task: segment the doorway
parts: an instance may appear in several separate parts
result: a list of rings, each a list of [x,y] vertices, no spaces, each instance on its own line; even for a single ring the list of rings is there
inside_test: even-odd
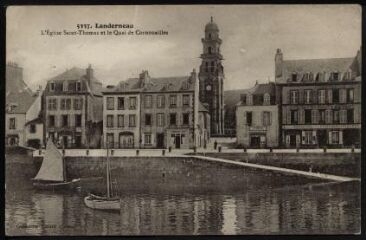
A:
[[[180,135],[176,135],[175,138],[175,148],[180,149],[181,143],[181,136]]]
[[[294,134],[290,135],[290,147],[296,147],[297,143],[296,142],[296,136],[297,135]]]
[[[319,147],[322,147],[326,146],[327,142],[327,135],[326,130],[318,130],[317,135],[318,133],[318,139]]]
[[[81,136],[80,135],[76,135],[75,138],[75,144],[76,148],[80,148],[81,146]]]
[[[260,148],[260,137],[258,136],[251,136],[250,145],[252,148]]]
[[[162,133],[158,133],[157,136],[157,148],[164,148],[164,134]]]
[[[63,143],[62,141],[63,145],[63,148],[67,148],[68,146],[68,136],[62,136]]]

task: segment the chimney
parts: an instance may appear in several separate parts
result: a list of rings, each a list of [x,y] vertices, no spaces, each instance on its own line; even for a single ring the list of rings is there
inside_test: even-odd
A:
[[[147,70],[143,70],[140,74],[139,76],[140,82],[140,87],[143,87],[151,83],[151,79]]]
[[[275,55],[275,77],[281,77],[283,73],[282,72],[283,57],[283,53],[282,53],[281,49],[278,48]]]
[[[88,84],[90,88],[91,91],[93,87],[92,85],[92,81],[94,74],[93,70],[91,66],[91,64],[89,64],[87,69],[86,70],[86,76]]]
[[[192,70],[189,80],[190,85],[193,81],[195,81],[197,77],[197,75],[196,71],[194,68],[193,71]]]
[[[360,46],[360,48],[357,52],[356,58],[358,66],[360,76],[362,73],[362,49]]]

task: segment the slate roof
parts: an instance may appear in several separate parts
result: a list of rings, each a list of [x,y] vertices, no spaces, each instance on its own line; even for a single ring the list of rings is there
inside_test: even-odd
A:
[[[9,68],[14,67],[19,69],[22,71],[20,67],[6,64],[6,104],[15,106],[12,109],[12,113],[21,113],[25,114],[36,99],[37,97],[27,85],[22,78],[22,74],[11,74]]]
[[[249,89],[245,89],[241,91],[243,92],[239,95],[238,100],[235,104],[235,106],[241,105],[242,104],[240,95],[247,94],[252,94],[253,96],[258,95],[263,95],[266,93],[270,94],[271,98],[275,97],[276,92],[275,83],[273,82],[268,82],[270,83],[258,84],[257,84],[253,87]]]
[[[194,83],[189,83],[190,76],[181,76],[179,77],[170,77],[150,78],[146,84],[143,84],[141,79],[137,78],[130,78],[125,81],[121,81],[119,84],[112,88],[104,88],[103,93],[118,92],[166,92],[189,91],[194,91]]]
[[[296,73],[300,75],[307,73],[314,73],[314,74],[326,72],[326,73],[337,72],[346,72],[350,69],[357,72],[357,65],[355,62],[355,57],[349,58],[339,58],[317,59],[311,59],[289,60],[283,60],[283,74],[284,78],[281,78],[282,82],[286,82],[291,73]]]
[[[25,125],[34,124],[43,123],[42,117],[38,117],[34,119],[27,122],[26,123]]]

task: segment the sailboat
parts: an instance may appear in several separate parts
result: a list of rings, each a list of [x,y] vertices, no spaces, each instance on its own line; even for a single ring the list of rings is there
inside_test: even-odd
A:
[[[116,210],[120,211],[121,207],[120,206],[120,198],[118,197],[114,197],[112,196],[110,167],[109,154],[109,150],[107,146],[107,163],[106,170],[107,186],[106,184],[107,190],[107,195],[105,196],[100,196],[89,193],[84,199],[84,202],[87,207],[94,209],[103,210],[107,210],[112,211]]]
[[[38,189],[49,190],[57,190],[68,189],[76,187],[80,181],[80,179],[74,179],[70,181],[67,180],[65,162],[64,158],[57,148],[53,143],[50,138],[47,143],[45,154],[42,163],[41,167],[36,176],[32,179],[34,187]]]

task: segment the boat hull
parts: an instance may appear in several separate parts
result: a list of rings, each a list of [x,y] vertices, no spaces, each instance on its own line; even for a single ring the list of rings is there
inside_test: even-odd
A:
[[[54,191],[59,190],[68,190],[73,189],[79,186],[80,179],[73,179],[72,181],[66,182],[49,182],[37,181],[33,181],[33,185],[36,189],[45,190],[50,190]]]
[[[104,197],[100,197],[95,195],[89,195],[84,198],[84,202],[87,207],[98,210],[113,211],[120,211],[121,207],[120,206],[120,200],[115,198],[113,199],[108,199]]]

